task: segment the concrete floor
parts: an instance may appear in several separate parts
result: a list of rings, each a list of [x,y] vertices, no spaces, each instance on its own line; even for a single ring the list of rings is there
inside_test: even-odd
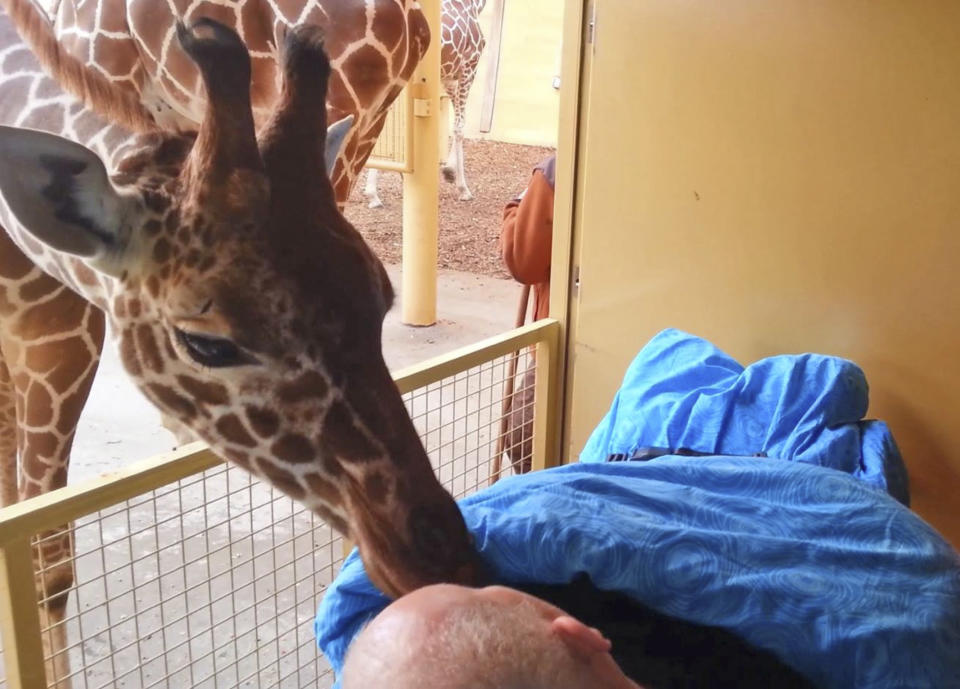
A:
[[[438,324],[426,328],[408,327],[399,322],[400,266],[386,266],[398,294],[397,304],[386,318],[383,339],[384,355],[391,370],[396,370],[513,328],[520,288],[515,282],[453,271],[441,271],[438,280]],[[161,426],[159,414],[130,382],[120,364],[114,347],[108,343],[77,434],[70,472],[70,482],[86,479],[117,468],[133,460],[145,458],[172,449],[174,437]]]

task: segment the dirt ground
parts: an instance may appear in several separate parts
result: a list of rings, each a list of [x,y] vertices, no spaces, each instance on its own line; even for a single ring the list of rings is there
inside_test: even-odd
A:
[[[490,141],[468,140],[464,143],[467,183],[476,198],[465,202],[458,199],[455,185],[441,181],[440,190],[439,267],[502,278],[510,278],[500,262],[498,243],[503,206],[526,187],[533,167],[553,151],[548,148],[516,145]],[[382,173],[380,177],[380,195],[386,207],[379,209],[369,209],[362,193],[365,175],[357,184],[344,212],[385,263],[401,263],[402,179],[398,173]]]

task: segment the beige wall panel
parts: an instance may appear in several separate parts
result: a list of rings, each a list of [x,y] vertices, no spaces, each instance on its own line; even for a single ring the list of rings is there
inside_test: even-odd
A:
[[[678,327],[708,338],[745,363],[770,354],[813,351],[852,358],[864,368],[871,386],[871,415],[889,422],[910,468],[915,508],[958,545],[960,541],[960,239],[960,3],[950,0],[907,2],[888,0],[733,0],[722,3],[692,0],[599,0],[596,48],[587,65],[576,241],[582,286],[573,303],[574,365],[569,452],[574,458],[608,406],[628,362],[651,336],[664,327]]]
[[[553,87],[553,78],[559,74],[564,3],[560,0],[505,0],[505,8],[500,69],[492,131],[488,133],[480,133],[481,114],[490,56],[485,51],[468,102],[465,129],[465,136],[520,144],[555,147],[557,142],[557,124],[559,116],[559,91]],[[490,28],[495,2],[488,0],[480,19],[489,47],[491,43]]]

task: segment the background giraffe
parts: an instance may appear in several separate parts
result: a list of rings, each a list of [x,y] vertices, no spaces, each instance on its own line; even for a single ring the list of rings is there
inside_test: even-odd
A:
[[[0,126],[0,149],[0,308],[0,446],[3,450],[0,493],[6,503],[63,486],[76,423],[94,374],[108,314],[127,374],[160,410],[187,425],[217,451],[316,511],[335,528],[356,538],[381,589],[396,595],[430,581],[475,581],[480,569],[456,505],[437,480],[380,352],[380,323],[393,295],[383,267],[338,210],[332,184],[319,184],[347,132],[349,117],[325,132],[325,98],[330,66],[309,33],[293,32],[290,45],[304,47],[287,60],[275,106],[257,142],[250,98],[250,58],[235,33],[203,22],[196,34],[183,28],[168,52],[198,63],[210,95],[198,134],[162,134],[134,91],[114,88],[104,77],[60,52],[45,18],[26,0],[1,0],[34,50],[30,50],[0,13]],[[46,625],[54,625],[47,651],[64,649],[63,611],[73,578],[69,529],[36,551]],[[93,105],[100,115],[67,94],[39,68],[34,52],[50,66],[61,83]],[[60,652],[49,669],[63,678],[68,658]]]
[[[474,197],[467,185],[464,167],[463,134],[467,102],[486,43],[478,18],[485,6],[487,0],[442,0],[441,7],[442,28],[441,33],[441,81],[452,104],[454,113],[453,134],[447,159],[441,170],[446,181],[456,184],[460,200],[469,200]],[[379,171],[371,168],[368,172],[364,192],[370,208],[378,208],[384,206],[378,192]]]
[[[430,30],[416,0],[113,0],[44,0],[54,22],[57,39],[71,54],[105,75],[113,85],[133,89],[161,127],[176,131],[196,130],[203,116],[205,99],[200,74],[192,63],[170,47],[175,44],[175,21],[204,17],[215,19],[239,32],[253,59],[253,82],[251,92],[255,122],[261,126],[275,102],[282,81],[277,59],[283,33],[295,25],[316,25],[327,31],[326,45],[334,72],[328,97],[328,119],[332,122],[353,114],[354,121],[332,177],[339,202],[344,205],[380,133],[389,108],[409,80],[430,39]]]

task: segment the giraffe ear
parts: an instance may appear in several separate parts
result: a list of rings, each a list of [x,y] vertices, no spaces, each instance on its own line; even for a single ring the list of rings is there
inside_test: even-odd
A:
[[[108,274],[121,273],[120,263],[129,241],[132,219],[139,211],[139,205],[134,198],[121,195],[111,183],[103,163],[97,155],[85,147],[61,137],[42,132],[0,125],[0,195],[18,222],[35,238],[52,249],[83,258],[93,267]]]
[[[327,130],[325,144],[325,164],[328,177],[332,175],[335,164],[343,144],[354,122],[354,115],[351,114],[344,118],[329,126]]]

